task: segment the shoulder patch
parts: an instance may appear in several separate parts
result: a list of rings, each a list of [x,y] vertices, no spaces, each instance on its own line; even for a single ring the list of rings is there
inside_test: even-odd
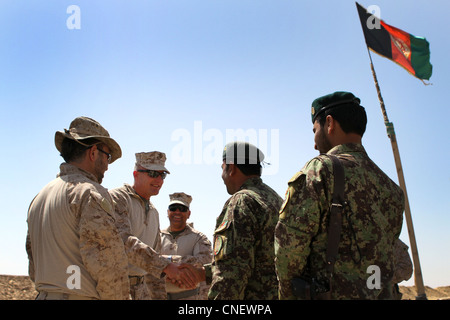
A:
[[[216,257],[222,248],[223,242],[223,238],[220,236],[216,236],[216,238],[214,242],[214,247],[213,252],[214,250],[214,254]]]
[[[101,206],[107,213],[112,214],[112,206],[109,201],[104,198],[103,197],[100,204]]]
[[[220,233],[222,231],[227,229],[230,223],[230,221],[226,220],[224,220],[215,231],[215,233]]]

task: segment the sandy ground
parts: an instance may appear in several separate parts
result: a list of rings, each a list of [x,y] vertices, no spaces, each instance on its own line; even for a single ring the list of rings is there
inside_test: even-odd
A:
[[[36,296],[37,292],[35,291],[33,282],[26,276],[0,275],[0,300],[33,300]],[[426,293],[428,300],[450,300],[450,286],[432,288],[425,286]],[[402,300],[415,300],[416,292],[415,287],[410,287],[400,286],[400,290],[403,295]]]

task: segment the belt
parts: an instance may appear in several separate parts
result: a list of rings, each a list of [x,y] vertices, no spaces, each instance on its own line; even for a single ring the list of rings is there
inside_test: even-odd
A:
[[[130,285],[136,285],[143,284],[144,282],[144,276],[129,276]]]
[[[57,292],[52,292],[40,291],[37,297],[36,296],[36,300],[97,300],[96,298],[85,296],[80,295],[72,294]]]
[[[198,294],[199,292],[199,287],[198,287],[195,289],[173,293],[167,293],[168,300],[176,300],[184,298],[187,298]]]

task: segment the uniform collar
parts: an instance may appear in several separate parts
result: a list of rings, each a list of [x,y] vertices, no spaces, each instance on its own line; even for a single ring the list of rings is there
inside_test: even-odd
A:
[[[262,181],[261,177],[254,177],[247,179],[242,185],[239,189],[240,190],[247,189],[252,186],[256,186],[261,184],[262,182]]]
[[[99,183],[97,177],[93,174],[74,165],[67,163],[62,163],[60,166],[60,173],[56,176],[59,177],[75,174],[80,174],[93,181],[97,183]]]
[[[148,200],[139,195],[132,186],[126,183],[124,183],[124,187],[125,187],[127,193],[131,196],[142,201],[146,208],[147,209],[149,208],[151,204],[150,200]]]
[[[349,153],[353,153],[358,152],[366,154],[366,152],[364,148],[361,144],[355,143],[346,143],[348,144],[344,144],[338,145],[334,147],[327,152],[327,154],[336,154]]]
[[[186,223],[186,226],[185,229],[178,235],[191,233],[193,232],[193,229],[191,225],[193,223],[188,223],[190,222]],[[163,230],[161,230],[161,233],[168,234],[170,234],[170,225],[169,227]]]

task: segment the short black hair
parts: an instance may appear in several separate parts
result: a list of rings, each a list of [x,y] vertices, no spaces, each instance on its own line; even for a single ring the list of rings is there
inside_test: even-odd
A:
[[[60,154],[67,163],[76,161],[81,160],[86,150],[97,144],[101,142],[98,140],[93,138],[83,139],[83,145],[79,143],[75,140],[67,138],[64,138],[61,145],[61,152]]]
[[[367,115],[364,107],[353,103],[348,104],[343,104],[327,110],[318,115],[316,119],[319,123],[322,128],[325,123],[327,115],[330,115],[339,123],[342,129],[346,133],[356,133],[362,137],[365,132],[367,123]]]
[[[237,167],[244,175],[249,176],[256,175],[261,176],[262,172],[262,167],[260,163],[256,163],[258,164],[235,164]],[[228,170],[228,168],[229,164],[226,164],[226,170]]]

